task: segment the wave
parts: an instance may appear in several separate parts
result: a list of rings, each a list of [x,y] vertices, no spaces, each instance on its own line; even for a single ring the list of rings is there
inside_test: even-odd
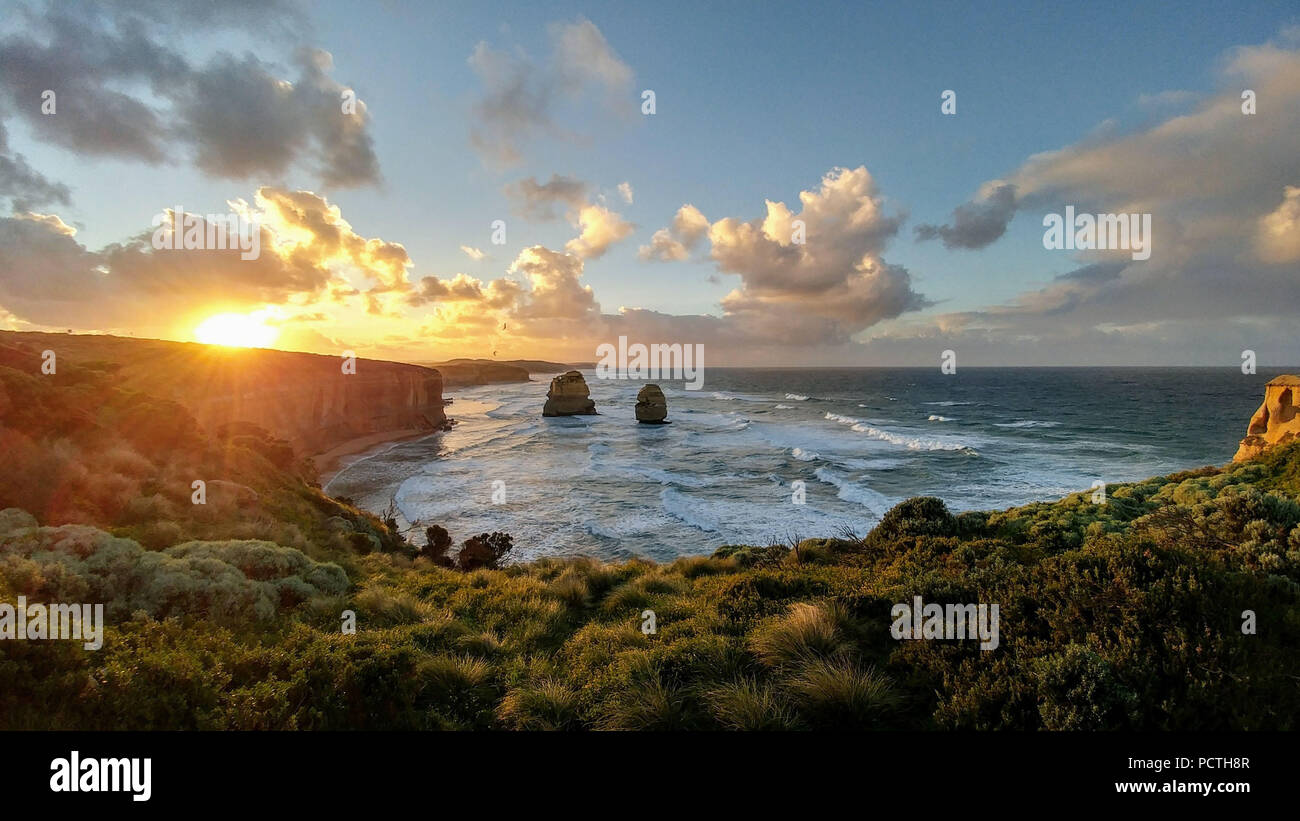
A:
[[[785,399],[795,401],[807,401],[809,398],[809,396],[805,395],[790,393],[785,394]]]
[[[707,532],[718,532],[722,531],[722,525],[716,516],[709,516],[707,506],[671,488],[665,488],[660,495],[661,503],[665,512],[669,515],[688,525]]]
[[[951,418],[938,415],[933,414],[928,416],[928,421],[937,421],[942,422],[953,421],[953,419]]]
[[[835,486],[838,490],[837,496],[842,500],[864,506],[877,518],[885,511],[892,507],[890,500],[883,495],[869,488],[838,475],[826,468],[819,468],[814,471],[814,475],[820,480],[828,484]]]
[[[735,543],[762,544],[772,541],[783,541],[793,534],[808,535],[833,533],[841,524],[865,524],[861,513],[845,514],[831,514],[819,509],[810,501],[804,504],[792,504],[788,486],[783,484],[778,498],[756,506],[753,500],[707,498],[682,492],[672,488],[662,489],[660,496],[663,512],[686,525]]]
[[[950,401],[945,401],[925,402],[921,404],[928,405],[948,407],[953,406],[971,405],[977,403],[966,401]]]
[[[791,452],[792,457],[800,461],[810,462],[821,458],[817,452],[812,451],[808,451],[798,447],[794,447]]]
[[[725,401],[765,402],[770,401],[770,399],[750,394],[744,394],[725,391],[712,392],[711,397],[716,400]]]
[[[1051,421],[1029,420],[1023,420],[1011,423],[995,423],[997,427],[1017,429],[1040,428],[1050,428],[1059,426],[1061,422]]]
[[[621,479],[631,481],[653,482],[663,485],[676,485],[686,487],[702,488],[739,481],[742,477],[734,474],[702,476],[635,464],[624,464],[608,467],[599,467],[594,472],[601,477]]]
[[[862,420],[828,412],[824,415],[826,419],[850,426],[852,430],[865,434],[872,438],[902,446],[912,450],[928,450],[965,451],[974,452],[973,448],[962,442],[913,437],[876,428]]]
[[[664,525],[666,520],[663,516],[651,514],[629,516],[621,515],[607,521],[589,519],[582,523],[582,527],[591,535],[617,541],[632,536],[657,533]]]
[[[793,406],[782,404],[777,404],[774,409],[793,409]]]

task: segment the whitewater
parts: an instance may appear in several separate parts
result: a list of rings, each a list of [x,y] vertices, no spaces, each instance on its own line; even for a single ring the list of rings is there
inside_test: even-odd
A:
[[[708,369],[702,390],[685,390],[683,382],[662,381],[672,425],[638,425],[634,420],[635,395],[643,382],[597,379],[593,370],[584,372],[600,415],[545,419],[540,415],[550,375],[537,373],[529,383],[488,385],[454,391],[448,411],[458,424],[447,432],[380,448],[342,469],[325,488],[379,512],[392,501],[416,533],[431,523],[446,527],[457,541],[484,531],[507,531],[514,536],[519,559],[580,554],[609,559],[707,554],[725,544],[763,544],[851,531],[863,535],[893,504],[915,495],[939,496],[953,511],[1003,508],[1090,489],[1096,480],[1112,484],[1229,460],[1270,373],[1246,376],[1235,369],[1078,368],[969,369],[947,376],[934,369]]]

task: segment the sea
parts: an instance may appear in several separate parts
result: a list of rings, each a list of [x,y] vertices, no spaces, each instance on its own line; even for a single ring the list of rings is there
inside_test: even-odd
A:
[[[644,425],[634,419],[635,396],[644,381],[597,378],[594,370],[583,371],[599,415],[556,418],[540,416],[551,374],[534,374],[531,382],[454,389],[447,413],[458,422],[447,432],[379,448],[344,467],[325,488],[377,512],[393,503],[422,545],[425,525],[441,524],[458,543],[478,533],[502,530],[514,536],[514,560],[580,555],[616,560],[640,556],[660,561],[712,552],[726,544],[763,544],[847,533],[866,534],[890,507],[911,496],[939,496],[952,511],[1000,509],[1170,472],[1229,463],[1269,380],[1286,369],[1264,369],[1248,376],[1236,368],[961,368],[953,375],[934,369],[707,368],[699,390],[687,390],[683,381],[655,380],[667,395],[670,425]]]

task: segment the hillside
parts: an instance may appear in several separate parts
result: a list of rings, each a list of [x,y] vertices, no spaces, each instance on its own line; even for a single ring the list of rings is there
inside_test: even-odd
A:
[[[419,363],[427,367],[435,368],[442,372],[448,388],[486,384],[529,381],[531,374],[556,374],[575,368],[592,367],[591,363],[570,364],[538,360],[498,360],[458,358],[441,362]]]
[[[235,423],[253,424],[291,443],[304,455],[324,452],[356,438],[378,434],[437,430],[448,426],[442,399],[443,379],[438,370],[406,364],[358,359],[353,373],[344,372],[342,357],[259,349],[239,348],[95,335],[0,332],[0,363],[59,383],[82,380],[86,369],[110,375],[113,386],[181,403],[210,433]],[[56,370],[52,376],[41,373],[42,354],[45,349],[56,353]]]
[[[252,431],[217,436],[203,429],[182,405],[121,387],[110,369],[81,368],[56,381],[0,366],[0,440],[7,467],[0,483],[0,600],[105,601],[110,624],[98,652],[72,642],[7,641],[0,669],[0,726],[7,728],[480,729],[1295,729],[1300,709],[1300,503],[1300,442],[1270,449],[1253,460],[1109,487],[1105,504],[1093,503],[1090,491],[1005,511],[950,514],[939,499],[915,498],[894,507],[869,535],[843,534],[788,545],[730,546],[668,564],[556,559],[495,567],[508,539],[486,535],[407,532],[321,493],[286,442]],[[977,641],[899,641],[890,636],[892,607],[920,596],[925,602],[992,602],[1001,608],[999,647],[982,652]],[[191,504],[191,479],[207,481],[208,504]],[[347,610],[356,614],[356,635],[341,631]]]
[[[475,360],[461,359],[438,363],[422,363],[423,367],[435,368],[443,375],[446,387],[451,388],[499,383],[522,382],[529,382],[529,373],[527,369],[514,365],[488,360]]]

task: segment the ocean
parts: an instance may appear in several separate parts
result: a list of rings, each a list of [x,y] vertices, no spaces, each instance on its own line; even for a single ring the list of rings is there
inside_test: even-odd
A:
[[[484,531],[512,533],[518,561],[556,554],[665,560],[684,555],[707,555],[723,544],[749,544],[868,531],[891,506],[913,495],[938,496],[953,510],[999,509],[1091,489],[1097,480],[1109,485],[1230,460],[1269,379],[1286,371],[1268,368],[1247,376],[1235,368],[963,368],[948,376],[935,369],[706,369],[701,390],[686,391],[682,381],[658,380],[668,399],[670,425],[639,425],[633,411],[640,381],[599,379],[583,371],[600,415],[549,419],[540,416],[550,376],[536,373],[530,383],[489,385],[455,390],[447,413],[459,423],[449,432],[385,447],[343,468],[326,487],[378,512],[392,499],[407,522],[445,526],[457,542]]]

